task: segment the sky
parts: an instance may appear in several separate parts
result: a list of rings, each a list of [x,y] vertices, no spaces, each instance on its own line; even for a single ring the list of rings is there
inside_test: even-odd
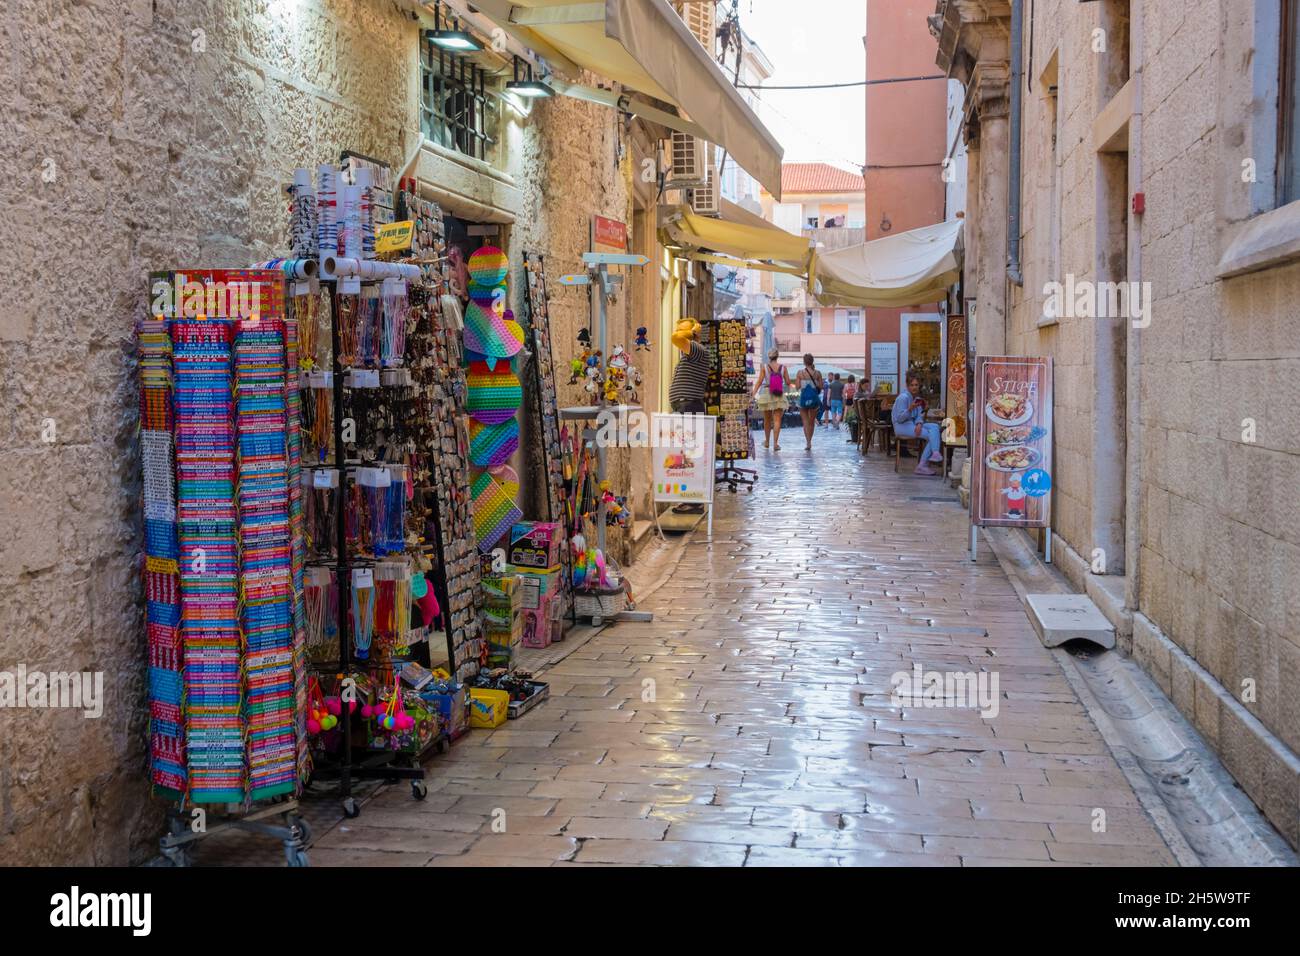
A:
[[[866,20],[866,0],[720,0],[719,21],[736,3],[742,28],[757,43],[774,66],[774,73],[764,84],[796,84],[862,81],[865,77],[865,53],[863,43]],[[865,86],[838,89],[758,92],[764,106],[759,115],[784,147],[786,161],[825,161],[841,166],[862,165],[865,160]]]

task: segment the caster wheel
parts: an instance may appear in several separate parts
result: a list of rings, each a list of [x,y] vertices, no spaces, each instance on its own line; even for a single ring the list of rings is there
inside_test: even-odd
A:
[[[302,868],[309,867],[309,860],[307,852],[300,847],[290,845],[286,845],[285,852],[287,866],[291,868]]]
[[[342,801],[342,807],[345,817],[349,819],[353,819],[358,817],[360,813],[360,807],[355,798],[349,796]]]
[[[424,780],[412,780],[411,785],[412,797],[418,801],[422,801],[427,797],[428,793],[427,785]]]
[[[603,623],[603,618],[599,616],[592,616],[592,627],[600,627]]]
[[[446,754],[450,749],[449,741],[444,738],[438,742],[436,749],[439,754]]]
[[[310,844],[312,837],[312,831],[306,819],[300,816],[294,815],[290,815],[285,822],[296,831],[296,838],[300,844],[305,845]]]

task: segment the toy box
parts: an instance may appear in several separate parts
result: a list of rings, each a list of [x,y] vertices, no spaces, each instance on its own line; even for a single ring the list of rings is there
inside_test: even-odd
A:
[[[558,569],[549,571],[540,572],[517,569],[519,596],[519,606],[524,609],[540,609],[546,601],[559,593],[561,573]]]
[[[451,739],[457,739],[469,729],[469,697],[467,689],[464,684],[456,684],[449,688],[445,685],[436,684],[420,692],[420,697],[431,709],[435,709],[440,717],[443,726]]]
[[[488,646],[488,667],[511,667],[522,640],[523,626],[518,578],[513,574],[483,577],[484,604],[480,613],[484,636]]]
[[[561,561],[561,548],[563,544],[563,528],[558,522],[521,522],[513,525],[510,535],[509,563],[517,569],[523,570],[552,571],[559,568]]]
[[[508,718],[510,695],[506,691],[486,688],[471,688],[470,721],[472,727],[482,729],[493,729],[504,723]]]

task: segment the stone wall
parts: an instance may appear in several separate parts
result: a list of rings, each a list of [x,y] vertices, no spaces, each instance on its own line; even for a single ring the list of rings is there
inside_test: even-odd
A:
[[[1284,264],[1235,278],[1217,277],[1228,227],[1238,218],[1241,160],[1251,153],[1239,123],[1253,111],[1250,89],[1223,80],[1257,55],[1246,35],[1253,4],[1133,0],[1143,19],[1141,179],[1128,190],[1145,192],[1146,212],[1138,221],[1142,279],[1151,283],[1152,323],[1136,333],[1140,374],[1139,451],[1131,452],[1128,469],[1140,469],[1138,600],[1133,652],[1222,756],[1230,770],[1294,844],[1299,837],[1300,729],[1300,643],[1295,624],[1300,612],[1300,528],[1295,520],[1300,492],[1300,353],[1292,304],[1300,294],[1300,265]],[[1077,281],[1094,280],[1116,247],[1102,217],[1102,166],[1093,124],[1108,102],[1103,59],[1091,47],[1106,5],[1038,0],[1032,23],[1033,60],[1026,59],[1023,208],[1025,286],[1013,289],[1008,331],[1009,352],[1052,355],[1056,362],[1054,528],[1087,561],[1096,543],[1095,508],[1114,483],[1099,481],[1099,442],[1107,424],[1096,409],[1125,384],[1099,371],[1100,319],[1068,318],[1041,328],[1044,282],[1072,273]],[[1059,66],[1059,253],[1051,238],[1049,106],[1038,75],[1054,54]],[[1181,659],[1193,661],[1221,687],[1206,686]],[[1179,650],[1174,656],[1148,635],[1159,632]],[[1254,441],[1242,438],[1248,419],[1256,424]],[[1222,187],[1220,170],[1233,172]]]
[[[401,164],[412,154],[418,138],[418,25],[407,7],[387,0],[130,0],[14,0],[0,44],[9,175],[0,183],[0,214],[9,222],[8,267],[0,281],[0,374],[5,382],[0,432],[9,463],[0,478],[6,526],[0,549],[0,668],[104,672],[106,708],[101,720],[55,710],[0,710],[0,844],[6,863],[127,864],[152,854],[159,834],[160,805],[148,797],[143,620],[139,573],[142,545],[133,326],[143,313],[148,270],[183,266],[240,267],[284,250],[285,201],[281,189],[296,167],[333,161],[345,147]],[[578,270],[591,212],[629,221],[627,141],[613,110],[559,98],[534,106],[509,165],[524,201],[507,241],[515,261],[524,247],[546,252],[554,297],[552,311],[557,364],[567,361],[587,311],[585,295],[554,283],[560,273]],[[621,304],[612,313],[610,341],[631,343],[634,325]],[[626,455],[612,457],[615,488],[629,482]],[[562,404],[581,397],[562,385]]]

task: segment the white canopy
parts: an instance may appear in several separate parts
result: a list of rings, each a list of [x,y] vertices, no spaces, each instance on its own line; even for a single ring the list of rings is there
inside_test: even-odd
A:
[[[577,80],[585,69],[618,82],[628,88],[675,106],[706,139],[724,148],[733,159],[780,199],[782,147],[757,117],[711,56],[665,0],[604,0],[600,2],[573,2],[569,0],[473,0],[473,5],[546,60],[551,67]],[[651,114],[632,103],[629,111]],[[556,87],[567,92],[565,84]]]
[[[926,304],[942,300],[947,290],[960,276],[955,248],[964,220],[952,220],[882,238],[858,245],[818,254],[815,296],[823,306],[896,307]]]

